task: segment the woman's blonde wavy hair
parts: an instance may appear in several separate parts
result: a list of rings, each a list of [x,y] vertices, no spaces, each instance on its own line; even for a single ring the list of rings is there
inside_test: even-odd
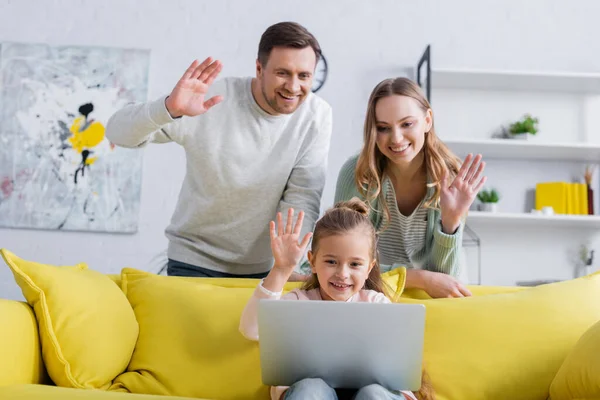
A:
[[[376,144],[377,135],[376,118],[376,105],[379,100],[386,97],[396,95],[409,97],[417,101],[422,111],[425,113],[432,108],[420,88],[412,80],[405,78],[391,78],[381,82],[375,87],[370,96],[364,126],[364,144],[358,159],[355,174],[357,187],[371,209],[375,209],[374,203],[378,202],[383,209],[385,221],[389,221],[389,210],[383,197],[382,183],[388,160],[386,156],[380,152]],[[425,133],[425,139],[423,148],[425,168],[429,179],[428,187],[434,187],[434,194],[425,200],[424,207],[439,208],[439,203],[442,180],[445,171],[448,171],[449,178],[453,179],[457,174],[460,168],[460,161],[436,135],[432,118],[431,129]]]

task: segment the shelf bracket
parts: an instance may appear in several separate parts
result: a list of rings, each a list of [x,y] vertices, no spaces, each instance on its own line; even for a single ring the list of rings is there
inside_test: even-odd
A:
[[[466,223],[464,227],[464,232],[468,234],[468,237],[465,241],[465,237],[463,235],[463,240],[462,247],[477,247],[477,263],[478,261],[477,270],[478,275],[477,280],[477,284],[481,285],[482,280],[481,251],[481,239],[472,228],[471,229]]]
[[[418,63],[417,68],[417,83],[419,87],[423,88],[422,75],[422,66],[426,63],[427,72],[426,81],[426,96],[429,103],[431,104],[431,56],[430,58],[431,53],[430,49],[432,45],[427,45],[426,49]]]

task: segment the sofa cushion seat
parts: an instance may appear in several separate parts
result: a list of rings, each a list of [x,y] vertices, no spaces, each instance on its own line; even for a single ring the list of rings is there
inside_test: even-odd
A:
[[[28,303],[33,310],[37,323],[42,355],[48,375],[57,386],[92,389],[107,389],[114,378],[126,369],[136,344],[138,333],[138,325],[133,311],[126,297],[115,283],[103,273],[89,269],[85,263],[69,266],[58,266],[25,260],[4,249],[0,249],[0,253],[11,270]]]
[[[398,302],[426,304],[426,321],[424,363],[435,389],[437,400],[482,399],[548,399],[549,387],[565,358],[584,332],[600,319],[600,272],[580,278],[516,291],[464,298],[450,299],[421,300],[402,297]]]
[[[181,397],[163,396],[123,393],[91,389],[77,389],[35,384],[23,384],[19,385],[13,385],[0,387],[0,399],[23,400],[37,400],[41,399],[48,400],[78,400],[82,399],[91,400],[200,400],[196,398],[194,399]]]

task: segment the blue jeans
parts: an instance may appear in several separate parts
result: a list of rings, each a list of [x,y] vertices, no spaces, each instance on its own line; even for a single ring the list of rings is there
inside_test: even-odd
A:
[[[190,277],[223,278],[247,278],[258,279],[265,278],[269,272],[243,275],[236,275],[207,269],[178,261],[172,259],[168,259],[167,271],[167,275],[171,276]]]
[[[336,400],[340,399],[347,400],[406,400],[405,396],[401,394],[396,394],[377,384],[372,384],[356,390],[335,390],[320,378],[307,378],[293,384],[285,393],[284,400]]]

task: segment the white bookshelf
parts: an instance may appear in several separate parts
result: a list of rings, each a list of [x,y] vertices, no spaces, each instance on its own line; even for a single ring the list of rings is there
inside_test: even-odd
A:
[[[432,68],[431,73],[431,85],[435,88],[465,89],[515,91],[528,91],[557,92],[591,94],[600,94],[600,74],[590,73],[547,72],[511,71],[479,70],[473,69],[448,69]]]
[[[480,140],[460,139],[441,139],[454,153],[463,158],[470,153],[476,154],[481,153],[487,159],[543,160],[560,161],[571,161],[595,163],[600,163],[600,144],[574,143],[547,143],[515,139],[484,139]]]
[[[505,225],[514,227],[519,226],[551,227],[566,228],[600,229],[600,216],[576,215],[542,215],[530,213],[515,213],[493,212],[470,211],[467,217],[467,223],[485,223],[495,225]]]
[[[421,59],[428,62],[432,106],[437,116],[440,138],[453,152],[463,159],[468,154],[482,154],[485,160],[490,160],[486,169],[488,180],[486,186],[498,189],[501,197],[500,208],[507,211],[495,212],[469,211],[463,244],[478,249],[467,254],[470,277],[477,277],[477,283],[494,284],[495,279],[505,280],[511,275],[517,281],[565,276],[565,263],[572,263],[571,251],[590,240],[592,248],[600,246],[600,215],[544,215],[525,212],[524,209],[532,206],[530,197],[537,182],[557,180],[570,181],[580,176],[583,164],[600,164],[600,73],[595,71],[589,72],[530,71],[464,68],[437,68],[430,64],[429,46]],[[489,136],[526,113],[539,117],[542,122],[539,134],[526,140],[493,138]],[[539,232],[549,241],[534,239],[532,245],[523,243],[518,239],[521,229],[530,235]],[[600,192],[597,171],[593,183],[595,212],[599,209],[597,199]],[[546,259],[542,268],[540,259]]]

